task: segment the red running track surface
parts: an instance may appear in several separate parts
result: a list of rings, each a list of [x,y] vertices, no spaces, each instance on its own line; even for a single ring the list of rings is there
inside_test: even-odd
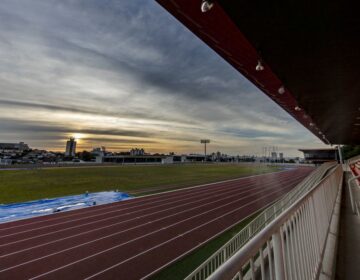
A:
[[[188,253],[258,210],[273,202],[293,188],[314,169],[304,167],[292,170],[231,180],[128,200],[120,202],[18,221],[0,224],[0,279],[109,279],[139,279],[148,277],[180,257]]]

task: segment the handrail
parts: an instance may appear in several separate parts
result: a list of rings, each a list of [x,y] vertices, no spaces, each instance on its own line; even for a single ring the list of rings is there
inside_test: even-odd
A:
[[[312,279],[318,277],[322,262],[322,258],[336,199],[341,190],[343,173],[340,164],[313,188],[301,197],[260,232],[224,264],[211,275],[208,279],[212,280],[243,279],[244,275],[247,273],[251,279],[255,279],[255,263],[257,258],[260,258],[261,278],[278,279]],[[268,261],[270,267],[266,275],[264,267],[264,253],[267,253]]]
[[[355,208],[355,204],[353,196],[352,188],[351,186],[351,182],[355,180],[360,178],[360,175],[357,176],[353,177],[349,179],[347,183],[348,185],[349,195],[350,193],[350,199],[352,210],[353,213],[359,215],[359,212],[358,214]]]
[[[350,165],[354,164],[355,163],[360,162],[360,155],[359,155],[357,156],[356,156],[347,160],[347,162],[346,162],[349,168],[349,170],[353,177],[349,179],[347,183],[350,196],[350,199],[352,210],[353,213],[359,215],[357,207],[355,207],[354,196],[353,194],[351,182],[355,180],[360,178],[360,175],[356,175],[356,173],[351,170]],[[358,181],[357,184],[359,187]]]
[[[316,169],[297,186],[287,194],[267,208],[262,212],[237,234],[213,254],[195,270],[184,279],[187,280],[204,280],[220,266],[224,263],[250,240],[254,236],[282,212],[289,207],[301,196],[321,180],[328,171],[336,166],[337,164],[333,162],[329,162]]]
[[[353,157],[349,159],[346,161],[348,165],[349,165],[355,162],[360,161],[360,155]]]

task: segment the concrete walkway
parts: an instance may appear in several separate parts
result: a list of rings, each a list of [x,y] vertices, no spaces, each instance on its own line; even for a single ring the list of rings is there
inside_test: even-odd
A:
[[[335,279],[343,280],[348,279],[360,279],[360,217],[352,213],[350,200],[348,187],[346,183],[351,176],[350,172],[346,172],[344,178],[345,178],[344,182],[343,191],[341,212],[340,227],[340,231],[338,247],[338,251],[336,273]],[[353,182],[353,190],[356,190],[355,196],[359,194],[360,190]],[[356,200],[359,200],[359,196],[357,196]]]

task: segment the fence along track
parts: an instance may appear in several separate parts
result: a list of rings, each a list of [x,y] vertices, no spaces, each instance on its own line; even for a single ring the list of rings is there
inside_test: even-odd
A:
[[[316,169],[291,191],[276,202],[263,211],[237,234],[232,238],[211,256],[195,270],[184,279],[187,280],[203,280],[208,278],[212,273],[229,259],[237,252],[253,237],[263,229],[278,216],[287,209],[298,199],[305,193],[309,191],[313,187],[331,170],[336,166],[336,162],[331,162],[322,165]]]
[[[323,257],[335,206],[340,208],[340,194],[342,189],[343,175],[341,164],[330,172],[321,182],[317,184],[274,220],[235,254],[222,266],[213,273],[209,278],[211,280],[220,280],[261,279],[288,279],[292,280],[313,279],[318,279],[322,266]]]

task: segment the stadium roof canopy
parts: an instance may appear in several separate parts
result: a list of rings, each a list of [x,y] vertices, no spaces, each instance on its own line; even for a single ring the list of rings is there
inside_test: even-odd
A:
[[[320,0],[316,1],[301,1],[215,0],[212,9],[205,13],[201,11],[202,0],[157,0],[160,4],[254,84],[326,144],[358,144],[360,139],[360,18],[358,10],[351,1]],[[262,71],[255,70],[260,60]]]
[[[318,149],[314,148],[316,149],[299,149],[299,151],[303,152],[305,160],[314,163],[322,163],[330,161],[338,160],[339,156],[338,149],[333,148],[323,149]]]

